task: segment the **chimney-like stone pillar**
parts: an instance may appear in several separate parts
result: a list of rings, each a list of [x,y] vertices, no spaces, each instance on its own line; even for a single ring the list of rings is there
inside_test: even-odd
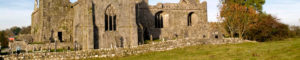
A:
[[[35,0],[34,6],[34,10],[37,10],[38,8],[38,3],[39,5],[38,0]]]

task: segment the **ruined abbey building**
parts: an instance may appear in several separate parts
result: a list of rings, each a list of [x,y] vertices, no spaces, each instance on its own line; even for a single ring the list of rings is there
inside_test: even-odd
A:
[[[219,38],[220,34],[216,30],[212,29],[207,21],[207,2],[201,2],[201,4],[199,0],[182,0],[178,3],[160,3],[156,5],[152,6],[148,5],[148,0],[79,0],[73,4],[68,0],[36,0],[35,9],[32,15],[32,35],[35,42],[56,43],[69,44],[69,46],[74,46],[74,44],[78,44],[81,49],[85,50],[89,49],[112,48],[124,48],[135,47],[144,43],[145,40],[155,39],[166,40],[181,38],[195,38],[204,39]]]

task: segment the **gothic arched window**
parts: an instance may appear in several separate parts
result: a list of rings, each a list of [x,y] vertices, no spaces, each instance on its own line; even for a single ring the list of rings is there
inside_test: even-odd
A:
[[[110,5],[106,8],[105,13],[105,31],[116,31],[116,23],[117,19],[116,21],[117,17],[115,13],[115,8],[111,5]]]

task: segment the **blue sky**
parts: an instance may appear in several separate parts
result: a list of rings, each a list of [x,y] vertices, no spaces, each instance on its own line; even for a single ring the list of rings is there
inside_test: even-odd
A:
[[[31,14],[33,10],[34,4],[34,0],[0,0],[0,30],[6,29],[11,27],[14,26],[29,26],[31,23]],[[277,17],[282,20],[279,21],[289,25],[296,25],[300,26],[300,4],[300,0],[266,0],[266,4],[264,6],[264,11]],[[219,0],[206,0],[208,4],[208,19],[210,22],[214,22],[219,21],[215,18],[218,16],[219,10],[217,6],[219,4]],[[180,1],[178,0],[149,0],[149,4],[152,5],[154,5],[159,2],[164,3],[177,3]],[[75,0],[70,0],[73,1],[77,1]],[[203,1],[205,0],[201,0],[201,2]]]

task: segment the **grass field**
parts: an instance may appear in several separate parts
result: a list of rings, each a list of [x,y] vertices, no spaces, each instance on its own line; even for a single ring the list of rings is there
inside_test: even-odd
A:
[[[218,45],[201,45],[188,47],[182,48],[178,48],[173,50],[167,51],[157,52],[153,52],[142,54],[130,56],[123,57],[103,58],[97,58],[87,59],[90,60],[300,60],[300,38],[292,38],[282,41],[267,42],[251,43],[232,44]]]

